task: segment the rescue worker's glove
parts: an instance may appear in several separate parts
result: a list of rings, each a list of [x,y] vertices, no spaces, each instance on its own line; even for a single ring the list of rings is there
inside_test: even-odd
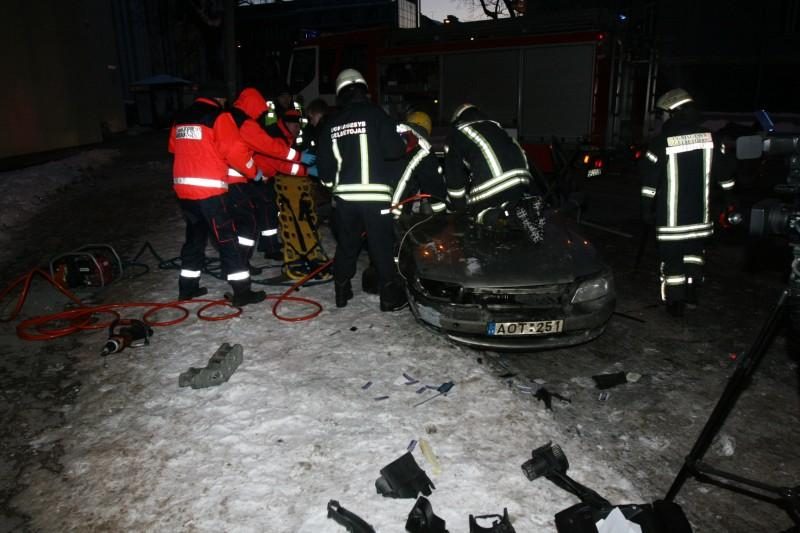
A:
[[[316,155],[306,150],[301,153],[301,158],[300,162],[304,165],[309,166],[313,165],[316,161]]]
[[[406,131],[400,134],[406,144],[406,152],[407,154],[411,152],[419,145],[419,141],[417,137],[410,131]]]
[[[258,182],[262,181],[264,176],[263,171],[259,168],[258,170],[257,168],[257,173],[253,181]]]
[[[318,177],[318,167],[315,165],[308,167],[307,170],[308,175],[314,177]]]

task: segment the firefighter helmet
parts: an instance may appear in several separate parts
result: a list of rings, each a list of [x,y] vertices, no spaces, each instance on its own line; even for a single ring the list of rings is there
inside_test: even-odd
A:
[[[341,71],[336,79],[336,94],[338,95],[343,88],[350,85],[359,83],[367,87],[367,82],[359,71],[347,68]]]
[[[455,123],[466,110],[473,108],[478,108],[474,104],[468,103],[463,103],[456,108],[453,114],[451,119],[451,123]]]
[[[672,112],[684,105],[693,101],[691,95],[685,90],[680,88],[676,88],[665,93],[656,101],[655,108],[668,112]]]
[[[411,113],[407,116],[406,121],[411,124],[415,124],[423,128],[429,136],[431,134],[432,126],[432,122],[430,116],[426,113],[420,111],[416,111]]]

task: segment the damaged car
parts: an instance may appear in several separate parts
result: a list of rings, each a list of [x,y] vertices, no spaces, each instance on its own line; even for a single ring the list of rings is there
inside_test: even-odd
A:
[[[569,346],[590,341],[602,333],[614,310],[616,300],[613,275],[592,244],[578,233],[573,224],[554,210],[546,214],[543,241],[533,244],[523,232],[511,229],[495,230],[474,223],[465,213],[435,215],[409,214],[400,218],[401,238],[398,262],[405,280],[411,309],[418,322],[441,333],[454,342],[479,349],[507,351],[525,351]]]

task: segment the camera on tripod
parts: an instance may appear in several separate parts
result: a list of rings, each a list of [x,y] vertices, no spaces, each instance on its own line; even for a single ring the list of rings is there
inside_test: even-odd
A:
[[[776,193],[794,197],[791,204],[782,202],[776,199],[765,199],[754,204],[751,210],[749,232],[751,236],[760,237],[771,235],[783,235],[789,237],[793,243],[800,242],[800,133],[776,133],[774,125],[767,112],[762,110],[756,115],[765,133],[761,135],[745,136],[737,138],[736,150],[737,160],[757,159],[763,157],[787,157],[788,171],[785,183],[777,185],[774,189]]]

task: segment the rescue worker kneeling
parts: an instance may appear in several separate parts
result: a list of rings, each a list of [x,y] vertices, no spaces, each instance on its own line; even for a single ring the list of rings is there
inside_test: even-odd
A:
[[[533,242],[540,242],[543,237],[542,201],[537,191],[530,190],[534,185],[524,152],[518,143],[507,134],[500,124],[490,119],[474,105],[466,103],[456,109],[451,120],[452,127],[446,142],[445,166],[448,201],[455,211],[465,210],[480,224],[492,227],[504,223],[521,227]]]
[[[186,221],[186,239],[181,251],[181,268],[179,280],[179,299],[184,300],[204,295],[208,291],[199,284],[205,260],[205,249],[210,234],[215,240],[219,251],[223,273],[233,289],[232,303],[237,307],[265,300],[265,291],[252,291],[248,266],[237,241],[237,228],[228,210],[228,168],[233,168],[251,179],[256,172],[251,149],[242,141],[237,127],[230,113],[224,111],[225,85],[209,85],[201,94],[175,121],[170,132],[169,151],[174,154],[173,173],[173,186]]]
[[[393,175],[387,161],[401,158],[406,153],[406,144],[396,130],[396,123],[379,107],[368,100],[366,81],[358,71],[345,68],[336,79],[336,94],[341,110],[324,123],[319,139],[317,163],[321,182],[332,189],[335,205],[333,215],[337,244],[334,262],[335,301],[338,307],[344,307],[353,295],[351,281],[356,271],[358,257],[362,244],[362,235],[365,231],[369,255],[378,273],[381,311],[393,311],[403,308],[407,302],[404,290],[396,278],[394,260],[394,235],[391,208]]]

